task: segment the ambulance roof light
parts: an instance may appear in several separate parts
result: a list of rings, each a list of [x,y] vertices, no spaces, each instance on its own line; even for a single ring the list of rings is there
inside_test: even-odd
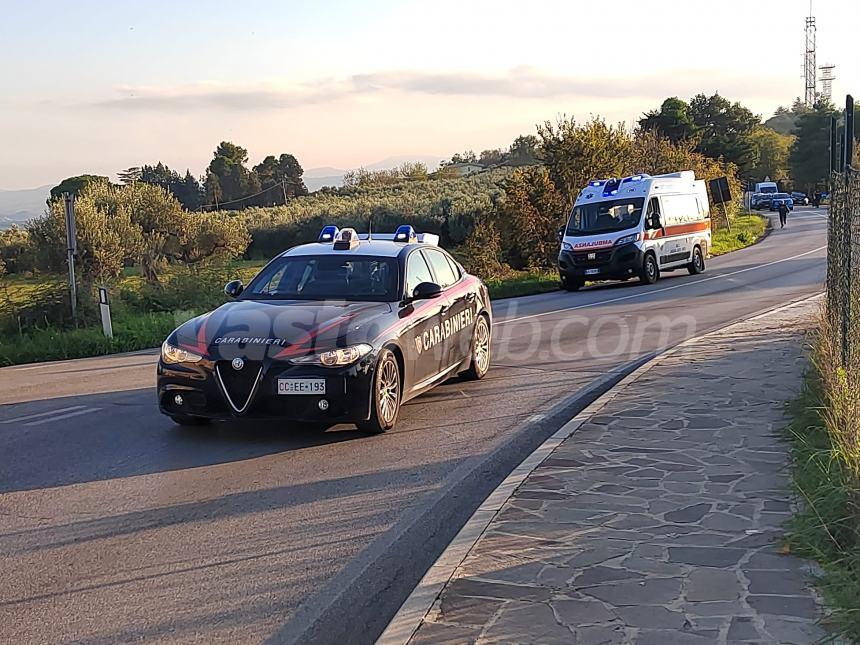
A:
[[[337,237],[339,233],[338,227],[333,225],[328,225],[323,227],[319,236],[318,242],[323,243],[330,243],[334,241]]]

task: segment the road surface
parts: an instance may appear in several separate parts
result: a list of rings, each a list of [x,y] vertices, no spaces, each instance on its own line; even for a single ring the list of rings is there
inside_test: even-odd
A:
[[[826,219],[823,211],[797,209],[785,230],[776,230],[758,245],[709,261],[706,274],[671,273],[654,285],[616,284],[496,302],[494,366],[487,378],[475,384],[452,380],[405,406],[395,432],[367,438],[346,425],[320,433],[276,423],[225,423],[199,429],[179,429],[155,410],[153,352],[0,369],[0,643],[111,643],[142,639],[165,642],[290,642],[301,634],[306,641],[372,642],[428,566],[484,496],[507,474],[513,453],[487,466],[487,455],[502,454],[511,441],[537,445],[549,429],[536,430],[548,409],[590,382],[654,350],[749,315],[821,291],[825,272]]]

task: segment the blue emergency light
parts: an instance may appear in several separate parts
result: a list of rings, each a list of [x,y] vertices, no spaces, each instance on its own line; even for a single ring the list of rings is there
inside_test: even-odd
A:
[[[333,225],[327,225],[322,229],[317,242],[326,243],[333,242],[339,233],[338,227]]]
[[[409,243],[417,241],[417,236],[414,229],[411,225],[401,225],[396,230],[394,234],[393,241],[405,243]]]

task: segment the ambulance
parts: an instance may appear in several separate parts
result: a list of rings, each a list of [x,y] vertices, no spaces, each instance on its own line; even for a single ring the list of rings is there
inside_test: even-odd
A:
[[[708,199],[704,180],[696,180],[693,170],[654,176],[642,174],[622,178],[591,181],[578,195],[567,223],[560,231],[561,248],[558,260],[559,275],[563,288],[574,291],[582,287],[586,281],[639,279],[644,284],[654,284],[663,272],[686,269],[693,275],[703,273],[711,242],[711,228]]]

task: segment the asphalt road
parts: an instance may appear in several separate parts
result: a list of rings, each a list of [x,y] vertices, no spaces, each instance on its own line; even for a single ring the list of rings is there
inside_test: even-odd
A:
[[[629,361],[737,319],[820,291],[825,274],[826,221],[823,210],[797,209],[785,230],[777,230],[756,246],[711,260],[701,277],[675,271],[651,287],[627,284],[597,286],[577,293],[559,292],[495,303],[494,368],[479,384],[452,380],[405,406],[395,432],[368,438],[343,425],[320,434],[275,423],[225,423],[202,429],[180,429],[156,411],[153,387],[155,352],[0,369],[0,643],[111,643],[135,640],[170,642],[288,642],[303,634],[308,641],[372,642],[419,577],[483,497],[506,474],[501,466],[463,477],[512,440],[532,432],[552,405]],[[318,616],[319,610],[340,599],[335,612]],[[450,484],[455,479],[471,482],[467,492]],[[524,437],[521,447],[541,437]]]

